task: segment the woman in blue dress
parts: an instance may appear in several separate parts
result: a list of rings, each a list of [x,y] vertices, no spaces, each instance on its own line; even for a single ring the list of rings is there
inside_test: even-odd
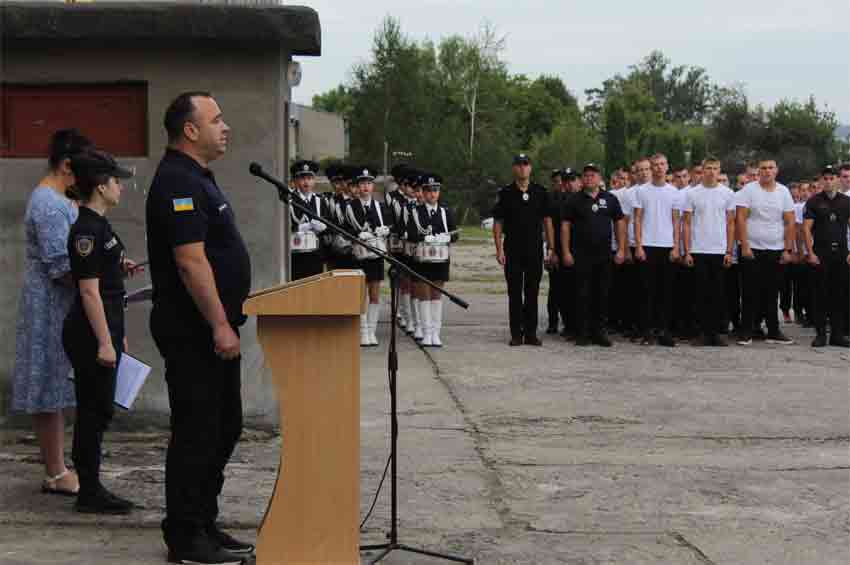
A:
[[[79,488],[77,475],[65,467],[64,440],[65,410],[75,408],[73,381],[68,380],[71,366],[62,346],[62,327],[74,297],[67,246],[68,232],[78,216],[77,206],[69,197],[75,181],[70,165],[70,158],[93,144],[76,130],[59,130],[52,136],[49,151],[49,171],[32,193],[25,213],[26,249],[25,270],[16,329],[16,353],[12,384],[11,411],[31,415],[47,477],[42,482],[42,492],[75,496]]]

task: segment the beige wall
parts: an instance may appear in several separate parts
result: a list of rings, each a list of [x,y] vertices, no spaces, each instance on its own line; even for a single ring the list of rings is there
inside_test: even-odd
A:
[[[327,158],[344,159],[347,155],[345,125],[343,118],[337,114],[315,110],[310,107],[297,104],[292,104],[292,117],[298,122],[290,125],[290,153],[294,158],[320,161]]]
[[[290,97],[284,70],[290,55],[280,48],[230,49],[221,46],[148,44],[131,46],[97,46],[44,44],[5,44],[3,79],[10,82],[92,82],[126,80],[148,81],[149,158],[124,160],[136,168],[137,176],[131,181],[120,206],[110,213],[110,221],[125,242],[132,259],[146,258],[144,211],[145,195],[167,140],[161,123],[165,108],[176,95],[185,90],[211,90],[222,107],[226,121],[233,128],[229,153],[212,167],[221,186],[229,196],[252,257],[253,288],[257,289],[276,284],[280,278],[280,214],[274,188],[248,175],[248,163],[255,160],[280,176],[286,163],[284,151],[283,103]],[[15,327],[25,248],[22,220],[29,194],[45,170],[45,160],[0,160],[0,306],[0,418],[7,412],[11,370],[14,362]],[[161,420],[168,407],[161,360],[148,333],[149,304],[131,306],[128,312],[127,329],[131,352],[154,365],[155,371],[144,389],[133,415],[152,414]],[[269,422],[275,418],[275,402],[256,339],[253,319],[243,329],[243,398],[247,417]],[[139,281],[129,281],[129,289],[150,283],[147,274]],[[78,126],[85,133],[85,123]]]

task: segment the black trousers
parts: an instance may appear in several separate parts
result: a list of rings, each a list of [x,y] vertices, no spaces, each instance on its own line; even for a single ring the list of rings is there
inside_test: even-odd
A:
[[[673,283],[675,266],[669,259],[671,248],[645,247],[646,261],[639,265],[643,301],[640,318],[640,330],[646,336],[653,328],[663,333],[670,333],[671,327],[673,300]]]
[[[537,333],[538,317],[538,297],[543,268],[542,257],[539,251],[535,253],[520,253],[506,249],[506,261],[504,269],[508,290],[509,323],[512,338],[535,337]]]
[[[548,271],[549,279],[549,287],[547,301],[548,327],[557,329],[559,325],[559,317],[561,313],[561,308],[562,296],[560,281],[560,268],[552,268]]]
[[[753,250],[753,258],[749,259],[742,256],[740,260],[743,288],[741,332],[748,334],[753,332],[763,317],[770,333],[778,330],[778,297],[780,285],[783,279],[784,265],[780,263],[782,251],[776,250]]]
[[[640,317],[642,300],[638,299],[637,295],[641,288],[640,275],[640,265],[634,262],[625,263],[621,266],[622,294],[618,303],[622,311],[621,315],[623,325],[629,330],[634,330],[638,328],[640,324]],[[635,248],[630,248],[632,257],[634,257]]]
[[[831,331],[834,336],[847,335],[846,317],[848,309],[848,301],[850,269],[846,261],[847,255],[844,251],[815,251],[821,263],[813,271],[814,284],[815,290],[813,294],[814,302],[814,324],[819,334],[825,332],[828,318]]]
[[[796,320],[801,320],[812,316],[811,307],[811,294],[813,274],[809,265],[804,263],[787,266],[787,270],[791,272],[792,285],[793,289],[792,296],[792,307],[794,311]]]
[[[626,313],[626,302],[634,298],[627,284],[627,271],[628,265],[625,263],[621,265],[613,265],[611,269],[611,276],[608,296],[607,317],[608,325],[615,329],[629,329]]]
[[[63,327],[63,346],[74,370],[74,386],[76,398],[76,411],[72,447],[72,460],[80,481],[80,492],[87,494],[96,492],[100,486],[99,474],[101,465],[103,436],[113,418],[117,368],[105,367],[97,363],[98,342],[84,313],[71,311]],[[123,300],[103,301],[117,362],[123,353]]]
[[[154,339],[165,361],[165,376],[169,394],[171,432],[166,459],[166,519],[163,524],[166,544],[170,547],[182,545],[198,532],[216,521],[219,511],[217,500],[224,483],[224,470],[241,434],[243,421],[242,412],[240,371],[241,358],[227,361],[216,356],[211,337],[178,339],[155,335]]]
[[[741,325],[741,276],[739,264],[733,264],[729,268],[724,270],[724,288],[725,302],[724,317],[723,321],[726,325],[723,327],[727,328],[730,321],[736,331]]]
[[[696,322],[700,319],[697,312],[696,291],[696,270],[679,263],[674,265],[674,295],[673,324],[680,335],[689,336],[696,330]]]
[[[576,282],[577,326],[579,335],[591,336],[601,334],[605,324],[608,311],[608,302],[612,271],[612,264],[610,255],[602,258],[596,257],[576,257],[575,267]]]
[[[724,255],[710,254],[694,254],[694,269],[697,286],[695,295],[699,313],[699,321],[700,331],[707,336],[717,335],[721,330],[721,326],[725,304],[725,270],[723,266]]]

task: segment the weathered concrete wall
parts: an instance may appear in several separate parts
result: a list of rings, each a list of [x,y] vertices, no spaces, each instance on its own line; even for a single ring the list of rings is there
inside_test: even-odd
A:
[[[290,124],[290,154],[296,159],[309,159],[317,161],[328,158],[343,159],[347,156],[345,122],[341,115],[320,111],[304,105],[292,104],[291,116],[296,121]]]
[[[110,213],[110,220],[127,245],[132,259],[146,258],[144,214],[145,195],[166,143],[162,120],[165,108],[176,95],[185,90],[210,90],[223,108],[225,121],[233,128],[229,153],[212,166],[218,181],[230,198],[252,258],[254,289],[277,284],[280,276],[280,211],[273,188],[248,174],[248,165],[253,159],[280,175],[286,162],[283,105],[290,96],[284,69],[291,56],[284,49],[233,49],[211,44],[141,44],[129,45],[31,44],[7,42],[4,46],[3,80],[14,82],[110,82],[125,80],[148,81],[149,158],[123,160],[136,169],[137,176],[129,182],[120,206]],[[28,196],[45,171],[46,160],[0,160],[0,369],[0,419],[7,413],[10,377],[14,362],[15,326],[25,250],[22,221]],[[131,305],[126,319],[130,351],[155,367],[132,414],[121,418],[150,415],[163,422],[168,406],[162,363],[148,332],[149,304]],[[247,418],[268,422],[274,422],[276,401],[270,391],[269,375],[262,367],[262,356],[255,338],[255,326],[252,319],[243,329],[243,399]],[[145,275],[127,284],[130,289],[149,284],[149,277]],[[84,133],[87,124],[77,125]]]

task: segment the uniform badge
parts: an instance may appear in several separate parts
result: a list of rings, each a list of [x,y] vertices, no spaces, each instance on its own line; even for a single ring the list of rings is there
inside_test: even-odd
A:
[[[80,257],[86,257],[92,253],[94,246],[94,238],[89,236],[79,236],[75,241],[75,248]]]
[[[837,216],[834,212],[830,214],[829,218],[831,222],[836,222],[837,220]]]
[[[173,208],[175,212],[194,211],[194,204],[192,198],[181,198],[179,199],[173,199]]]
[[[527,202],[527,200],[528,202],[530,197],[528,193],[526,192],[527,193],[523,193],[523,200]]]
[[[591,208],[594,213],[596,213],[598,211],[599,207],[597,204],[593,204]]]
[[[114,237],[104,245],[104,249],[108,251],[109,250],[113,248],[118,243],[116,238]]]

